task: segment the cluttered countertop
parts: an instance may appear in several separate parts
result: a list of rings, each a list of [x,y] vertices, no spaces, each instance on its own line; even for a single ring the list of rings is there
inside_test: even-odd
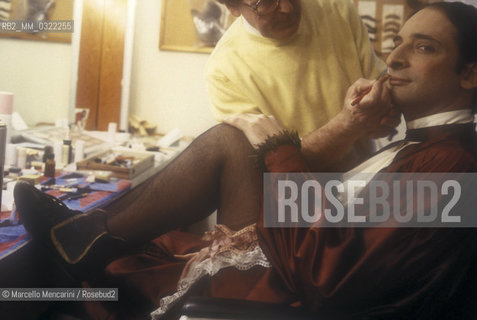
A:
[[[29,237],[18,219],[13,199],[14,184],[20,179],[33,184],[39,189],[60,199],[70,208],[84,212],[103,207],[157,173],[184,149],[193,138],[183,137],[179,130],[175,129],[165,135],[152,135],[140,136],[117,132],[115,124],[110,126],[107,132],[78,130],[71,130],[66,126],[48,126],[16,133],[6,145],[0,220],[0,260],[28,243]]]

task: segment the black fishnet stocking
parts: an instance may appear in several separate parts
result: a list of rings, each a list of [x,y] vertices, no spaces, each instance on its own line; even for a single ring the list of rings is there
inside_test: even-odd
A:
[[[226,225],[233,229],[238,229],[255,221],[259,209],[262,190],[262,177],[251,156],[253,149],[241,131],[230,126],[222,124],[214,127],[200,136],[180,155],[165,168],[149,180],[106,208],[109,215],[107,224],[110,233],[133,243],[152,239],[167,231],[199,221],[218,209],[218,222]]]

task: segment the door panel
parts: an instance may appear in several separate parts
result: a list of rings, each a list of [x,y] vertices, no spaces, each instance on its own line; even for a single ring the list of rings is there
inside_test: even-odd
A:
[[[89,108],[90,112],[86,128],[90,130],[106,130],[109,122],[119,122],[120,117],[121,89],[125,30],[127,11],[127,0],[85,0],[83,4],[82,31],[81,37],[76,104],[76,108]]]

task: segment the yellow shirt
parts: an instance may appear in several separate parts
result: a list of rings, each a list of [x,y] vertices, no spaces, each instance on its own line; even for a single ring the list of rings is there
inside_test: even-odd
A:
[[[349,0],[302,0],[302,17],[299,29],[295,35],[285,41],[279,41],[253,34],[245,29],[242,19],[237,19],[220,40],[210,58],[206,70],[206,80],[213,111],[218,121],[232,114],[249,113],[261,113],[274,116],[287,128],[297,130],[302,136],[323,125],[341,110],[345,94],[349,86],[360,77],[375,78],[385,66],[376,57],[369,41],[367,31]]]

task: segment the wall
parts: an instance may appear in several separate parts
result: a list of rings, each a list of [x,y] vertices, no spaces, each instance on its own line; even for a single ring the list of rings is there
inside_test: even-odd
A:
[[[137,0],[130,98],[130,113],[157,124],[159,132],[164,133],[178,127],[185,135],[196,136],[216,123],[209,110],[209,102],[205,87],[204,70],[209,54],[158,51],[161,8],[161,0]],[[10,91],[15,93],[14,107],[30,126],[40,122],[53,122],[57,118],[67,118],[70,91],[72,50],[71,44],[0,38],[0,91]]]
[[[66,118],[68,113],[67,107],[69,103],[71,64],[71,45],[62,43],[14,39],[0,38],[0,91],[14,92],[14,110],[20,113],[29,126],[41,122],[54,122],[56,118]]]
[[[161,6],[161,0],[141,0],[137,2],[134,47],[131,82],[130,113],[154,123],[158,126],[157,132],[167,132],[177,127],[186,135],[196,136],[216,123],[209,109],[209,102],[205,86],[204,70],[209,54],[162,51],[158,50]]]

